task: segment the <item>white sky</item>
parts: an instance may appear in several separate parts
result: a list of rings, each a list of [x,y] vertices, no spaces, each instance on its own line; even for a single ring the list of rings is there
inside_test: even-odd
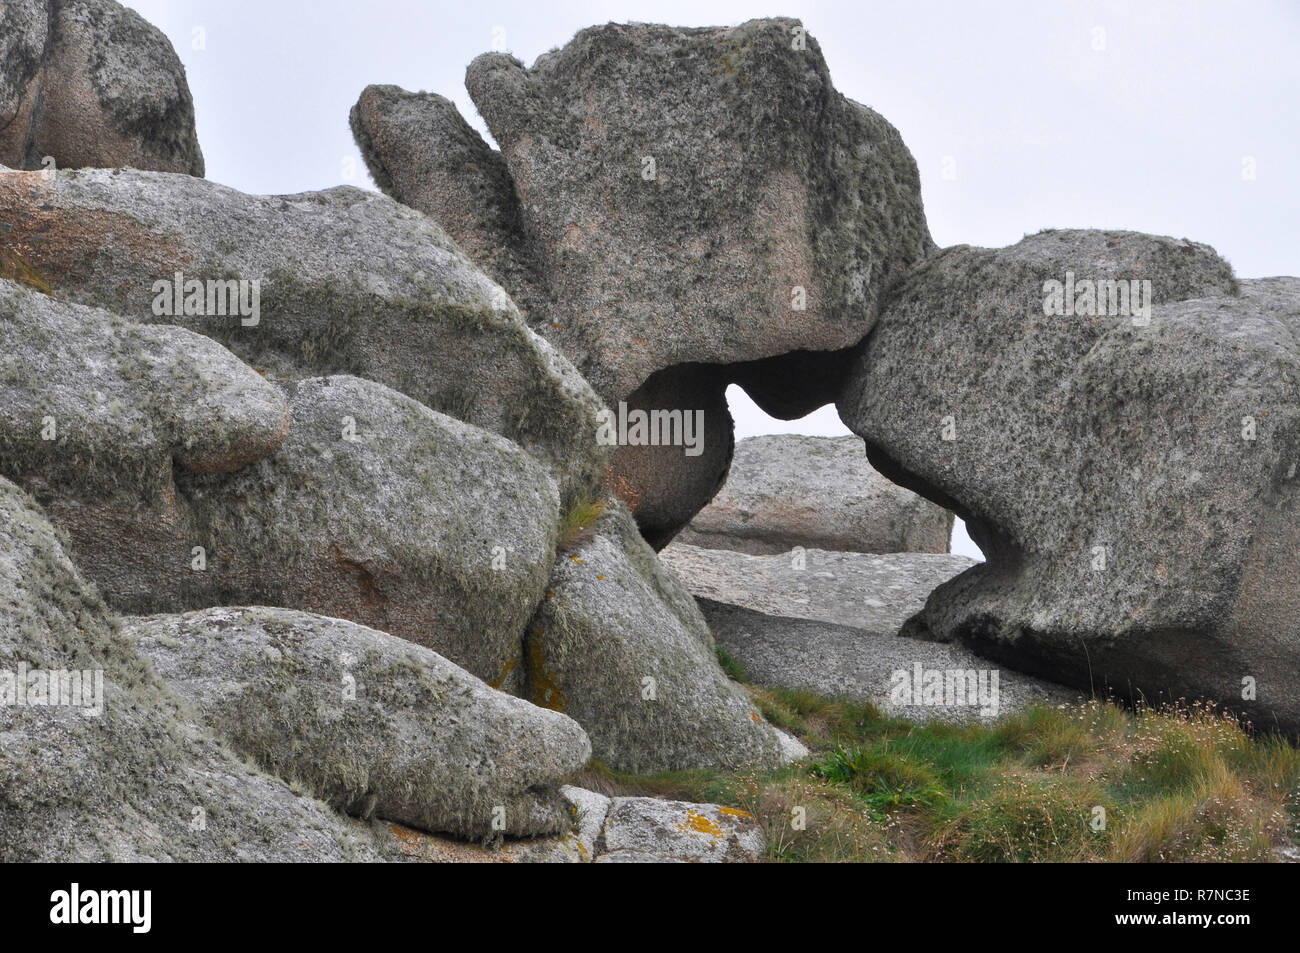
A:
[[[1212,244],[1245,278],[1300,273],[1300,7],[1296,0],[1225,2],[1081,2],[948,0],[789,2],[768,6],[730,2],[423,2],[396,0],[126,0],[168,35],[188,70],[208,178],[253,193],[289,193],[346,184],[371,187],[347,126],[348,112],[366,84],[389,83],[446,94],[478,130],[487,132],[463,89],[464,67],[498,38],[526,64],[589,24],[634,20],[693,26],[732,24],[767,14],[799,17],[820,44],[838,90],[876,109],[897,127],[918,161],[929,225],[937,244],[1009,245],[1044,227],[1113,227],[1191,238]],[[846,433],[830,407],[798,422],[772,422],[732,387],[738,437],[765,432]],[[959,530],[953,551],[979,555]]]

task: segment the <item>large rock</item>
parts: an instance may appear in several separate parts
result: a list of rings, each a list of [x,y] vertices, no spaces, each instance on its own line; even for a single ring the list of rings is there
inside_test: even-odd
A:
[[[365,817],[376,816],[425,830],[487,839],[504,835],[527,836],[568,831],[572,817],[558,786],[587,762],[591,748],[584,732],[572,719],[494,690],[426,648],[353,623],[288,610],[260,608],[212,609],[186,614],[127,619],[125,632],[163,680],[194,707],[205,724],[270,773],[300,785],[339,810]]]
[[[62,302],[16,283],[0,278],[0,472],[44,496],[54,493],[110,498],[128,512],[145,503],[165,510],[174,497],[174,472],[215,474],[231,472],[278,450],[289,431],[288,405],[280,391],[214,341],[182,328],[142,326],[97,309]]]
[[[734,378],[761,404],[796,418],[833,399],[826,386],[847,361],[846,353],[831,358],[832,373],[808,374],[809,354],[845,351],[873,327],[882,290],[933,247],[924,218],[915,163],[895,129],[876,113],[835,91],[819,47],[795,19],[767,19],[728,28],[683,29],[649,24],[609,24],[583,30],[562,49],[542,55],[530,69],[506,54],[483,54],[469,66],[465,85],[502,151],[491,151],[444,97],[383,87],[367,88],[352,113],[353,132],[378,185],[392,196],[435,217],[519,302],[531,324],[559,346],[611,405],[636,393],[656,372],[686,364],[697,379],[682,391],[717,391]],[[685,488],[709,486],[718,474],[713,461],[695,458],[637,472],[638,522],[649,537],[664,533],[651,512],[680,511],[688,517],[709,499]],[[692,403],[664,394],[663,410],[692,409]],[[682,482],[683,467],[702,471]]]
[[[833,438],[784,434],[751,437],[738,442],[725,486],[676,538],[680,543],[757,555],[785,553],[797,546],[813,549],[879,553],[911,552],[948,553],[953,514],[884,478],[868,464],[861,439],[851,436]]]
[[[58,296],[103,307],[140,322],[181,324],[219,341],[258,370],[284,382],[328,374],[355,374],[389,386],[441,412],[505,436],[520,444],[552,473],[566,502],[588,498],[599,488],[611,450],[595,440],[603,405],[570,363],[528,328],[506,293],[466,260],[435,222],[384,197],[348,187],[284,197],[249,196],[199,179],[157,173],[89,171],[50,173],[0,172],[0,251],[18,255]],[[174,288],[178,273],[184,282],[199,281],[204,293],[176,314]],[[235,309],[213,290],[242,292],[241,308]]]
[[[737,605],[700,598],[697,603],[718,642],[740,666],[750,684],[813,692],[818,696],[871,702],[884,714],[917,722],[987,723],[1035,704],[1062,705],[1076,701],[1078,693],[1000,666],[960,646],[941,644],[848,625],[768,614]],[[961,685],[946,696],[938,692],[930,699],[925,698],[926,679]],[[916,692],[918,666],[922,691]]]
[[[516,687],[524,626],[543,594],[555,548],[559,501],[544,471],[514,443],[431,410],[377,383],[343,376],[302,381],[292,391],[290,436],[276,453],[230,476],[177,475],[174,500],[166,510],[107,514],[80,501],[52,500],[51,513],[71,534],[80,564],[114,604],[131,613],[150,614],[221,605],[276,605],[345,618],[427,646],[495,686]]]
[[[203,176],[205,166],[194,128],[194,106],[182,64],[165,35],[133,11],[111,0],[6,0],[0,11],[0,163],[26,169],[40,169],[49,157],[60,167],[128,167]]]
[[[1300,520],[1296,450],[1300,449],[1300,281],[1291,278],[1237,283],[1229,266],[1207,246],[1131,232],[1063,231],[1041,233],[1000,251],[957,246],[916,271],[883,316],[839,405],[842,418],[865,438],[873,465],[891,478],[957,510],[989,559],[936,590],[912,628],[933,638],[962,641],[982,654],[1068,683],[1153,699],[1203,696],[1244,712],[1261,725],[1300,731]],[[1082,281],[1149,280],[1152,305],[1116,314],[1107,289],[1099,314],[1089,314]],[[1047,297],[1069,281],[1075,284],[1072,313],[1062,314]]]
[[[557,560],[546,596],[527,631],[528,695],[535,703],[567,713],[588,730],[595,758],[618,770],[641,773],[748,764],[771,766],[800,755],[802,746],[765,722],[750,699],[719,669],[712,638],[689,593],[660,565],[653,551],[640,537],[625,507],[613,504],[583,539],[576,540]]]
[[[238,760],[193,722],[182,702],[158,682],[92,588],[77,574],[45,516],[12,483],[0,478],[0,693],[6,696],[0,707],[0,860],[45,862],[374,860],[401,855],[342,819],[318,801],[294,794],[289,787]],[[50,683],[50,674],[73,673],[90,691],[80,705],[59,704],[39,687]]]

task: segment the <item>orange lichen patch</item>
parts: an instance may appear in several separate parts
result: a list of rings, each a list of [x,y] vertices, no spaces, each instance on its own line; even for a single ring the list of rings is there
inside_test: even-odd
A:
[[[17,250],[8,248],[0,248],[0,277],[28,286],[48,295],[52,290],[50,284],[26,260]]]
[[[722,827],[704,815],[692,810],[688,810],[686,820],[680,824],[676,825],[679,831],[704,834],[719,839],[724,838],[726,833]]]
[[[600,581],[603,581],[606,577],[602,574],[598,574],[596,578]]]
[[[418,853],[419,846],[423,835],[416,831],[394,824],[390,826],[392,833],[399,843],[403,851],[411,855]]]
[[[753,711],[749,713],[752,720],[757,723],[761,721],[761,718],[757,712]]]
[[[491,688],[500,690],[512,672],[517,668],[521,658],[516,657],[509,660],[506,664],[499,677],[495,680],[489,683]]]
[[[753,819],[754,815],[746,811],[729,807],[719,807],[719,813],[728,816],[732,816],[742,818]]]
[[[581,563],[584,561],[579,557],[575,555],[570,557],[571,561],[575,563]]]
[[[424,861],[441,863],[454,862],[485,863],[498,862],[509,862],[510,858],[501,852],[485,848],[479,845],[464,843],[446,838],[431,835],[393,823],[388,826],[402,854]]]
[[[0,244],[11,253],[19,255],[52,286],[62,286],[65,277],[101,270],[126,275],[134,273],[155,278],[191,268],[194,262],[181,233],[155,231],[130,214],[77,205],[60,205],[58,194],[52,186],[58,180],[45,172],[0,172]],[[151,284],[136,289],[141,301],[152,297]]]
[[[552,675],[546,671],[545,663],[544,630],[539,627],[532,630],[527,641],[528,665],[528,679],[534,704],[553,710],[563,712],[567,706],[567,699]]]

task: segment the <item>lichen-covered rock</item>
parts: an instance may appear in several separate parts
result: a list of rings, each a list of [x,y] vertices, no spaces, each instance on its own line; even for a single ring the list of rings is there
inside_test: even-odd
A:
[[[613,503],[584,539],[576,540],[558,556],[545,598],[527,630],[527,698],[570,715],[589,732],[595,758],[619,770],[642,773],[749,764],[772,766],[799,755],[798,746],[762,719],[755,705],[719,668],[711,635],[689,593],[662,565],[639,535],[625,507]]]
[[[50,506],[56,520],[70,531],[81,567],[117,607],[136,614],[174,612],[217,605],[276,605],[347,619],[423,644],[494,685],[509,688],[518,684],[523,627],[543,594],[555,547],[559,500],[544,470],[512,442],[438,413],[380,384],[344,376],[303,381],[292,387],[290,436],[275,454],[225,477],[177,474],[174,501],[164,510],[104,515],[57,498]]]
[[[756,819],[747,812],[714,804],[702,804],[643,797],[615,797],[610,806],[604,825],[604,851],[596,862],[663,862],[716,863],[757,862],[764,852],[766,843]]]
[[[725,486],[676,538],[677,542],[713,549],[727,549],[754,555],[784,554],[797,546],[814,549],[877,553],[913,552],[948,553],[953,514],[884,478],[868,464],[861,439],[854,436],[826,437],[781,434],[751,437],[738,442]]]
[[[194,107],[183,66],[165,35],[131,10],[110,0],[6,0],[0,12],[0,163],[20,168],[41,169],[48,156],[59,167],[128,167],[203,176],[205,166],[194,128]]]
[[[69,560],[52,526],[27,496],[0,477],[0,692],[7,695],[0,707],[0,860],[53,862],[378,860],[400,855],[348,824],[318,801],[295,794],[286,785],[241,762],[193,722],[182,701],[158,682],[90,585],[83,580]],[[54,696],[35,687],[51,683],[50,675],[75,672],[82,686],[101,686],[82,693],[81,704],[52,704]]]
[[[329,374],[351,374],[384,383],[432,408],[514,440],[547,467],[566,501],[588,498],[599,486],[612,449],[596,442],[601,401],[566,359],[527,326],[506,293],[470,263],[433,221],[387,198],[348,187],[291,196],[250,196],[200,179],[146,172],[89,170],[53,173],[0,172],[0,255],[18,256],[57,296],[103,307],[143,323],[179,324],[213,338],[269,377],[285,382]],[[199,285],[192,302],[190,281]]]
[[[174,466],[187,473],[229,473],[278,450],[289,430],[288,405],[280,391],[214,341],[182,328],[141,326],[100,310],[62,302],[11,281],[0,279],[0,472],[44,497],[61,492],[81,499],[110,498],[128,510],[144,502],[164,508],[172,503]]]
[[[568,717],[495,690],[425,647],[349,622],[288,610],[258,607],[210,609],[192,613],[126,619],[125,632],[162,680],[192,705],[205,725],[268,772],[305,788],[337,809],[365,817],[376,816],[425,830],[469,837],[528,836],[568,831],[572,816],[558,786],[587,762],[591,747],[582,729]]]
[[[569,357],[611,406],[637,392],[657,372],[687,364],[694,381],[660,397],[659,410],[697,409],[685,394],[721,391],[737,379],[760,404],[796,418],[833,399],[826,387],[873,324],[883,289],[933,248],[924,218],[915,163],[895,129],[876,113],[836,93],[818,44],[795,19],[764,19],[726,28],[686,29],[639,23],[593,26],[528,68],[506,54],[483,54],[469,66],[465,85],[502,151],[491,151],[444,97],[377,86],[365,90],[352,114],[353,132],[376,181],[387,193],[437,219],[520,304],[530,323]],[[630,481],[644,504],[635,515],[647,538],[672,535],[707,499],[721,457],[647,466],[643,454],[626,454],[612,467],[615,477]],[[836,352],[831,373],[805,374],[809,354]],[[654,513],[683,513],[686,519],[665,528]],[[624,463],[641,463],[635,474],[622,472]]]
[[[372,87],[353,111],[353,128],[379,185],[410,206],[429,212],[469,247],[509,249],[530,268],[493,271],[609,401],[628,395],[656,370],[686,362],[732,363],[805,349],[828,350],[855,345],[871,327],[881,289],[930,248],[914,161],[895,130],[877,114],[835,92],[818,44],[795,19],[766,19],[727,28],[683,29],[651,24],[610,24],[584,29],[562,49],[542,55],[530,69],[506,54],[483,54],[468,68],[466,86],[502,152],[486,151],[444,98]],[[791,309],[796,285],[806,292],[806,309]],[[512,277],[532,270],[532,287],[512,285]]]
[[[844,422],[866,439],[870,460],[887,476],[957,510],[989,559],[936,590],[912,628],[937,639],[960,641],[987,656],[1066,683],[1155,699],[1203,696],[1249,714],[1260,725],[1300,730],[1300,609],[1294,580],[1300,576],[1300,483],[1296,463],[1300,446],[1300,280],[1279,278],[1238,284],[1227,264],[1205,245],[1126,232],[1055,231],[998,251],[957,246],[916,271],[883,315],[839,404]],[[1088,301],[1089,282],[1138,281],[1125,315],[1117,286]]]

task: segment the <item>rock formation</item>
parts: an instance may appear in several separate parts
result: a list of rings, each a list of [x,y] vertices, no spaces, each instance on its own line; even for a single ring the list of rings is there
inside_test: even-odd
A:
[[[760,405],[778,406],[793,418],[828,402],[824,377],[791,373],[779,360],[792,354],[792,369],[807,366],[807,355],[849,349],[871,329],[885,288],[933,247],[922,211],[916,165],[895,129],[873,111],[835,92],[819,47],[796,20],[768,18],[730,28],[682,29],[646,24],[614,24],[582,30],[565,48],[543,55],[530,69],[506,54],[483,54],[469,66],[465,85],[502,151],[491,151],[442,96],[368,87],[352,113],[353,130],[377,184],[393,197],[432,216],[519,301],[531,324],[565,352],[606,401],[680,410],[702,409],[695,392],[720,392],[736,371]],[[637,520],[657,548],[705,504],[722,474],[712,456],[622,471],[647,509]],[[655,373],[688,364],[697,382],[682,381],[680,394],[639,392]],[[686,515],[675,527],[658,521],[669,510]],[[687,466],[704,472],[686,482],[679,478]],[[752,364],[772,358],[760,373]]]
[[[989,657],[1071,685],[1149,699],[1207,698],[1247,713],[1263,726],[1300,730],[1300,613],[1291,581],[1300,576],[1297,448],[1300,441],[1300,280],[1237,281],[1229,265],[1206,245],[1128,232],[1047,230],[1002,250],[953,247],[915,271],[882,314],[838,405],[844,422],[864,437],[872,464],[888,477],[956,510],[989,559],[936,590],[914,622],[913,632],[961,642]]]
[[[133,11],[111,0],[6,0],[0,10],[0,164],[25,169],[91,167],[127,167],[204,176],[204,162],[194,129],[194,106],[183,67],[166,36]]]

